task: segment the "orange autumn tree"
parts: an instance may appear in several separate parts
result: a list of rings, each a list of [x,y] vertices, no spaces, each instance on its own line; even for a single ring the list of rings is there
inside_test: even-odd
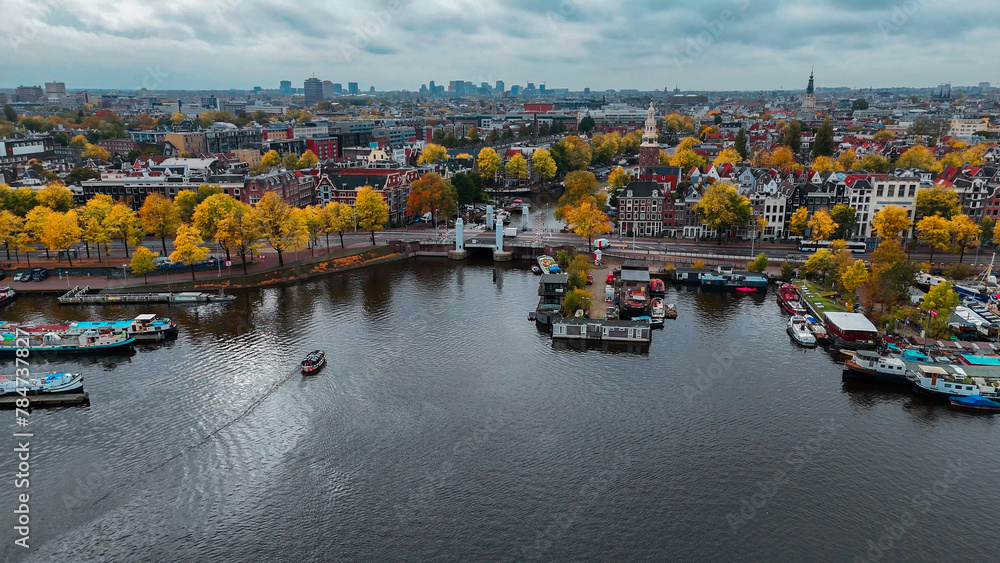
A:
[[[453,185],[435,173],[426,173],[418,180],[412,183],[409,196],[407,200],[407,213],[411,216],[420,216],[428,212],[432,213],[432,221],[436,222],[436,217],[440,214],[449,216],[457,211],[457,192]]]

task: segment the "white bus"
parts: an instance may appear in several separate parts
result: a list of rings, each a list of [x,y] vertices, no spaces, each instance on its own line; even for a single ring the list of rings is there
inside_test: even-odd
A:
[[[799,242],[798,249],[801,252],[814,252],[821,248],[828,248],[832,245],[831,241],[813,241],[803,240]],[[867,250],[867,245],[863,242],[847,242],[847,249],[853,253],[865,253]]]

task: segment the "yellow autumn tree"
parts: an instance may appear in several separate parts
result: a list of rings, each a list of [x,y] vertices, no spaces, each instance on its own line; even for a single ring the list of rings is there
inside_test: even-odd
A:
[[[262,237],[278,254],[279,265],[283,265],[283,253],[288,250],[295,250],[305,245],[308,236],[301,216],[275,192],[269,190],[256,205],[257,215],[260,221]]]
[[[195,275],[194,265],[206,259],[209,254],[209,249],[201,245],[204,241],[198,232],[197,228],[189,225],[181,225],[178,230],[174,243],[175,249],[170,256],[171,262],[187,264],[191,269],[192,281],[196,280]]]
[[[910,169],[917,169],[925,171],[941,171],[941,165],[934,157],[932,152],[925,145],[915,145],[902,153],[896,163],[899,168]]]
[[[887,239],[896,239],[910,228],[911,224],[907,210],[897,205],[889,205],[875,212],[872,221],[872,231],[877,235]]]
[[[83,158],[96,158],[103,161],[106,161],[110,159],[110,152],[106,149],[98,145],[88,143],[85,148],[82,154]]]
[[[70,253],[71,246],[81,241],[81,231],[76,211],[71,210],[64,213],[53,212],[48,215],[47,220],[39,238],[47,250],[65,251],[69,262],[69,266],[72,267],[72,257]]]
[[[844,289],[847,295],[849,302],[853,302],[855,292],[857,288],[867,281],[869,276],[867,268],[862,260],[857,260],[841,274],[840,281],[841,285]]]
[[[505,166],[505,174],[509,177],[520,179],[524,179],[527,178],[528,173],[526,161],[519,152],[509,159]]]
[[[140,246],[134,252],[130,263],[130,267],[134,275],[143,275],[144,279],[144,283],[148,283],[148,273],[154,271],[157,267],[155,259],[158,257],[158,253],[154,253],[144,246]]]
[[[960,252],[960,263],[963,262],[966,249],[978,246],[981,233],[979,226],[967,215],[963,214],[957,214],[949,222],[949,231],[951,235],[952,242],[956,251]]]
[[[502,162],[500,157],[494,149],[490,147],[485,147],[479,153],[477,157],[477,167],[480,174],[485,181],[493,181],[497,173],[500,169]]]
[[[842,151],[838,157],[836,162],[839,170],[851,170],[857,160],[857,153],[852,149],[847,149]]]
[[[274,150],[270,150],[262,156],[261,164],[266,167],[276,167],[281,165],[282,160],[279,154]]]
[[[432,143],[428,143],[421,152],[419,157],[417,163],[421,165],[426,164],[432,164],[448,159],[447,150],[444,146]]]
[[[381,193],[377,192],[370,186],[364,186],[358,192],[355,203],[355,210],[359,226],[363,229],[370,232],[372,245],[375,245],[375,241],[374,232],[383,230],[388,220],[388,205]]]
[[[933,263],[933,255],[935,250],[947,250],[951,244],[950,221],[937,214],[924,217],[916,224],[916,233],[918,240],[930,247],[930,256],[928,261]]]
[[[588,242],[587,248],[592,248],[592,237],[610,232],[611,228],[610,222],[606,214],[602,210],[598,208],[593,198],[589,197],[580,201],[579,204],[572,208],[566,216],[567,221],[573,226],[573,232],[582,237],[586,237]]]
[[[811,234],[812,241],[829,240],[838,228],[838,224],[833,220],[828,209],[823,207],[815,211],[808,223]]]
[[[160,239],[163,253],[166,254],[165,237],[175,234],[181,222],[180,217],[177,209],[169,199],[159,193],[155,192],[146,197],[139,211],[139,217],[143,227],[146,231]]]
[[[714,167],[724,163],[742,163],[742,158],[737,150],[732,147],[727,147],[720,152],[718,156],[714,159],[713,163]]]
[[[808,210],[804,207],[799,207],[791,216],[789,224],[789,232],[794,236],[803,236],[805,230],[808,225]]]
[[[818,156],[813,161],[810,166],[811,169],[817,172],[826,172],[840,170],[837,161],[834,161],[831,157],[825,156]]]
[[[315,153],[310,150],[306,150],[299,158],[296,167],[298,169],[306,169],[315,167],[319,163],[319,159]]]

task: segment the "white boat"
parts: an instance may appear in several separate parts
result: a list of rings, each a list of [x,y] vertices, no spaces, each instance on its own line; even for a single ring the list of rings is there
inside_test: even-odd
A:
[[[651,304],[650,325],[653,327],[664,327],[665,309],[663,301],[661,298],[653,298]]]
[[[811,347],[816,346],[816,339],[812,332],[809,328],[809,324],[806,318],[800,315],[793,315],[789,320],[787,326],[787,332],[797,343],[803,346]]]
[[[991,399],[1000,398],[1000,381],[996,378],[970,377],[960,365],[949,365],[950,371],[941,366],[929,365],[918,365],[916,370],[907,372],[907,376],[913,384],[918,392],[929,395],[941,397],[967,397],[976,395]]]
[[[39,376],[33,376],[20,380],[15,376],[0,376],[0,396],[21,395],[21,390],[27,395],[53,394],[82,392],[83,386],[83,377],[79,374],[64,372],[50,373]]]
[[[808,328],[813,335],[817,343],[821,342],[825,342],[830,338],[823,324],[812,316],[806,316],[807,324]]]
[[[557,261],[552,257],[548,255],[540,255],[537,259],[538,264],[543,274],[556,273],[561,273],[561,269],[559,266]]]

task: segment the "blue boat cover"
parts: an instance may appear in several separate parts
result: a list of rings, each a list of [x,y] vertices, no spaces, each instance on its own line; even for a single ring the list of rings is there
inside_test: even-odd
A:
[[[1000,365],[1000,357],[968,354],[963,354],[962,357],[969,365],[974,365],[993,366]]]
[[[949,400],[954,404],[957,404],[962,406],[994,408],[1000,409],[1000,403],[978,395],[971,395],[973,396],[961,397],[954,397]]]
[[[906,349],[901,352],[901,358],[905,361],[921,362],[925,362],[929,361],[929,357],[921,352],[917,350],[911,349]]]

